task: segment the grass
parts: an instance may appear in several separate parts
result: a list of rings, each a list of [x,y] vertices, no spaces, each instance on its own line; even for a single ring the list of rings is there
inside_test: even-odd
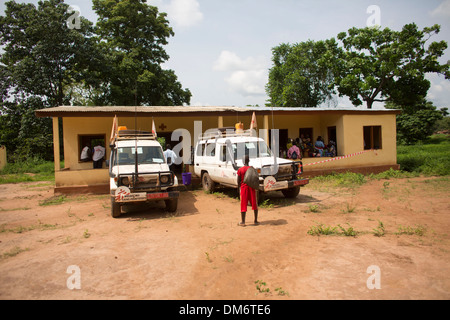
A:
[[[373,234],[378,237],[381,237],[385,235],[385,228],[383,223],[379,220],[378,223],[379,221],[378,227],[373,229]]]
[[[66,201],[66,197],[65,195],[61,195],[59,196],[54,196],[44,200],[40,201],[39,204],[41,206],[58,205],[63,203]]]
[[[30,160],[13,163],[7,163],[5,167],[0,171],[0,184],[13,183],[27,182],[42,181],[54,181],[54,162],[50,161],[45,161],[41,159],[37,158],[31,158]],[[61,167],[64,167],[64,163],[61,161]]]
[[[307,232],[308,234],[313,235],[318,235],[316,236],[323,235],[333,235],[338,234],[337,227],[326,226],[323,224],[317,224],[316,226],[312,226]]]
[[[312,178],[313,181],[330,187],[334,187],[353,188],[361,185],[365,183],[366,179],[364,175],[358,173],[349,172],[345,173],[333,173],[326,175],[319,176]]]
[[[450,175],[450,137],[446,135],[433,135],[423,142],[415,145],[399,145],[397,148],[397,162],[400,166],[401,170],[396,170],[390,169],[384,172],[377,174],[371,174],[366,176],[362,174],[349,172],[345,173],[333,173],[312,178],[310,181],[322,187],[332,187],[353,189],[371,180],[378,180],[396,178],[409,178],[416,177],[420,175],[431,176],[445,176]],[[389,186],[389,182],[383,186],[388,192]]]
[[[0,233],[8,233],[8,232],[20,234],[26,232],[34,230],[53,230],[58,228],[62,228],[64,226],[58,225],[48,224],[44,224],[39,221],[40,222],[36,225],[26,226],[21,226],[21,225],[14,228],[7,228],[5,224],[0,225]]]
[[[258,291],[258,294],[262,293],[266,294],[266,295],[271,293],[270,289],[271,288],[267,287],[267,283],[261,280],[257,280],[254,282],[256,286],[256,290]],[[281,287],[277,287],[276,289],[275,287],[275,291],[278,295],[279,296],[289,296],[289,293],[286,291]]]
[[[397,149],[397,159],[403,171],[428,175],[435,175],[442,176],[450,174],[450,136],[440,134],[431,136],[422,143],[414,145],[400,145]]]
[[[415,235],[422,236],[425,234],[426,230],[426,229],[424,226],[420,225],[416,225],[415,227],[407,226],[401,226],[401,224],[398,228],[398,230],[396,233],[396,235]]]
[[[5,259],[11,257],[13,257],[17,255],[22,252],[27,251],[29,251],[29,248],[27,248],[23,249],[17,246],[15,247],[9,251],[2,254],[0,254],[0,259]]]
[[[382,237],[386,235],[386,229],[382,221],[378,220],[378,226],[370,231],[357,231],[348,223],[346,223],[348,227],[346,228],[339,224],[336,226],[327,226],[321,223],[317,223],[308,230],[307,234],[315,236],[326,235],[330,235],[347,236],[356,237],[357,235],[372,234],[377,237]],[[427,229],[424,225],[406,226],[399,225],[397,230],[394,234],[397,236],[406,235],[412,235],[421,236],[425,235]]]

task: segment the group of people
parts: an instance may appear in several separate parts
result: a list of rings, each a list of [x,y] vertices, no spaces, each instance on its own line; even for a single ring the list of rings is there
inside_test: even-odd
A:
[[[95,169],[102,168],[103,164],[103,161],[105,157],[106,149],[100,144],[98,144],[98,145],[91,149],[88,144],[84,147],[83,148],[81,152],[80,159],[83,162],[87,162],[92,161],[93,163],[93,168]]]
[[[300,137],[295,139],[296,140],[289,139],[285,149],[281,149],[280,153],[282,157],[294,160],[301,159],[304,157],[320,157],[324,156],[328,157],[332,157],[336,156],[336,143],[332,140],[330,140],[328,145],[325,144],[323,138],[319,135],[316,141],[313,146],[312,141],[308,135],[304,136],[303,133]]]

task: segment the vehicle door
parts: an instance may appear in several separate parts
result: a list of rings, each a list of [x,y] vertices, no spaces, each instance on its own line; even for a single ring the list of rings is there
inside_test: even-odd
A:
[[[223,184],[228,185],[236,185],[237,178],[236,171],[233,167],[232,163],[229,157],[227,157],[227,149],[226,144],[222,143],[216,143],[216,167],[214,170],[214,174],[217,178],[216,177],[217,181]]]
[[[202,158],[202,162],[200,164],[201,170],[204,170],[208,172],[213,181],[217,182],[217,176],[216,178],[218,165],[216,157],[216,144],[215,140],[210,139],[212,140],[207,140],[205,144],[204,145],[204,154]]]
[[[199,175],[200,177],[203,164],[203,160],[205,151],[205,145],[206,145],[203,141],[198,143],[195,151],[194,160],[194,172],[198,177]]]

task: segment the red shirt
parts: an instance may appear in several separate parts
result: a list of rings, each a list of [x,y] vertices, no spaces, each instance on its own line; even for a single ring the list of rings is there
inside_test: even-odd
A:
[[[240,178],[241,184],[241,185],[248,186],[248,185],[243,182],[245,174],[249,167],[250,166],[245,166],[238,169],[237,173]]]

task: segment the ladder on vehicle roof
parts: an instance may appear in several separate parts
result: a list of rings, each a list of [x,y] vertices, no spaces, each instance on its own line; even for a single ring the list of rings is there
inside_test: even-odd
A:
[[[125,129],[127,130],[118,130],[116,138],[116,140],[127,140],[134,139],[145,140],[154,140],[156,139],[156,135],[151,132],[138,130],[131,130]]]
[[[251,136],[256,137],[256,132],[257,131],[248,129],[249,130],[242,130],[236,131],[237,130],[233,127],[224,127],[220,128],[215,128],[209,129],[204,133],[200,134],[198,138],[200,140],[205,140],[222,138],[231,137],[246,137],[244,136],[253,137]]]

